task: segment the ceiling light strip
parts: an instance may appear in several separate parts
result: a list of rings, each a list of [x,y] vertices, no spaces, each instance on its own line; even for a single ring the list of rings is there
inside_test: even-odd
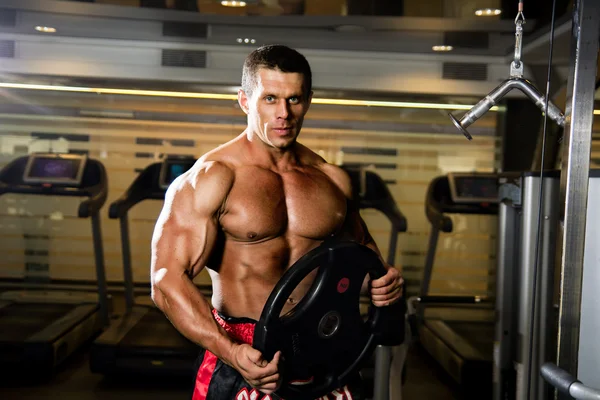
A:
[[[501,15],[502,11],[501,9],[493,8],[486,8],[482,9],[479,9],[475,11],[475,15],[480,16],[496,16]]]
[[[244,1],[238,1],[224,0],[220,2],[222,6],[231,7],[244,7],[248,4]]]
[[[113,88],[103,88],[31,84],[0,82],[0,88],[69,92],[122,95],[163,97],[203,99],[222,100],[237,100],[237,95],[231,94],[189,92],[127,89]],[[452,104],[413,102],[385,101],[323,98],[313,98],[312,104],[333,105],[375,107],[402,108],[425,109],[452,110],[470,110],[473,105],[463,104]],[[490,110],[495,111],[502,109],[498,106],[493,106]]]
[[[98,88],[88,87],[66,86],[30,84],[10,83],[6,83],[0,82],[0,88],[22,89],[31,90],[56,91],[85,93],[108,94],[128,95],[139,96],[172,97],[181,98],[213,99],[220,100],[237,100],[237,95],[231,94],[205,93],[170,91],[144,90],[112,88]]]
[[[438,52],[448,52],[453,50],[453,46],[449,45],[434,45],[436,46],[432,46],[432,50]]]
[[[379,101],[365,100],[361,100],[317,98],[313,98],[312,103],[315,104],[338,105],[351,106],[368,106],[379,107],[402,108],[436,109],[451,110],[471,110],[472,105],[434,103],[412,102]],[[499,110],[498,106],[493,106],[491,110],[495,111]]]

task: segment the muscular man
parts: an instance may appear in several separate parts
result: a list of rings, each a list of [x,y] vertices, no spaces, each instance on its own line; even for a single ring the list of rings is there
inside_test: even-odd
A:
[[[280,352],[271,360],[265,360],[259,351],[251,347],[253,328],[271,291],[282,275],[296,260],[331,236],[350,237],[378,251],[357,209],[350,200],[352,191],[349,178],[342,169],[329,163],[296,141],[312,99],[310,66],[302,54],[283,46],[266,46],[253,51],[246,60],[243,69],[242,88],[238,94],[239,105],[247,115],[247,129],[237,137],[201,157],[194,166],[171,185],[166,195],[165,204],[156,225],[152,243],[152,299],[182,334],[205,349],[201,354],[193,400],[210,399],[260,399],[276,390],[280,380],[279,370]],[[402,281],[397,270],[387,265],[388,273],[370,283],[371,300],[375,306],[386,306],[400,299]],[[201,294],[191,281],[206,267],[211,277],[213,289],[211,304]],[[335,392],[335,398],[360,399],[359,389],[344,387]],[[287,309],[293,308],[311,283],[305,281],[289,299]]]

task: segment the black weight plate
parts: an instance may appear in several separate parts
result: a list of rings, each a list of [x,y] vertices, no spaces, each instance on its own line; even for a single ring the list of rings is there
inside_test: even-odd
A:
[[[386,271],[377,254],[367,247],[348,241],[328,241],[306,254],[287,270],[273,290],[267,301],[254,331],[253,346],[261,351],[266,359],[271,359],[275,352],[281,350],[286,363],[283,367],[283,383],[277,394],[288,400],[317,398],[343,386],[352,375],[357,372],[373,350],[382,327],[381,308],[371,307],[368,320],[364,322],[360,314],[359,301],[361,287],[367,272],[373,280],[383,275]],[[299,303],[288,313],[280,315],[285,303],[294,290],[307,275],[318,268],[317,274],[310,288]],[[302,385],[293,384],[302,380]]]

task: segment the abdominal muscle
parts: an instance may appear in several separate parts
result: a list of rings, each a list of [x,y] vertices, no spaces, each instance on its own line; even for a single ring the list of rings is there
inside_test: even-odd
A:
[[[209,269],[213,287],[212,304],[215,309],[230,317],[259,319],[265,304],[271,292],[285,271],[296,261],[305,254],[319,245],[323,241],[298,237],[292,238],[278,237],[259,242],[244,242],[225,240],[225,246],[221,263],[218,270]],[[313,270],[296,288],[288,299],[281,314],[284,314],[293,308],[309,289],[318,270]]]

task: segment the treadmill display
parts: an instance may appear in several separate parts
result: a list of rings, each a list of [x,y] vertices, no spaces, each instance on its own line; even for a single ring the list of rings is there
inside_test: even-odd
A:
[[[86,157],[81,155],[63,154],[50,154],[35,153],[30,156],[24,172],[23,182],[43,184],[45,183],[54,184],[60,184],[78,186],[81,182],[85,165]]]
[[[159,184],[162,189],[167,189],[172,182],[178,177],[184,173],[191,168],[194,164],[196,160],[190,159],[167,159],[162,163],[160,175]]]
[[[478,175],[456,174],[449,174],[449,179],[452,197],[452,200],[456,203],[498,203],[498,178],[494,175]]]

